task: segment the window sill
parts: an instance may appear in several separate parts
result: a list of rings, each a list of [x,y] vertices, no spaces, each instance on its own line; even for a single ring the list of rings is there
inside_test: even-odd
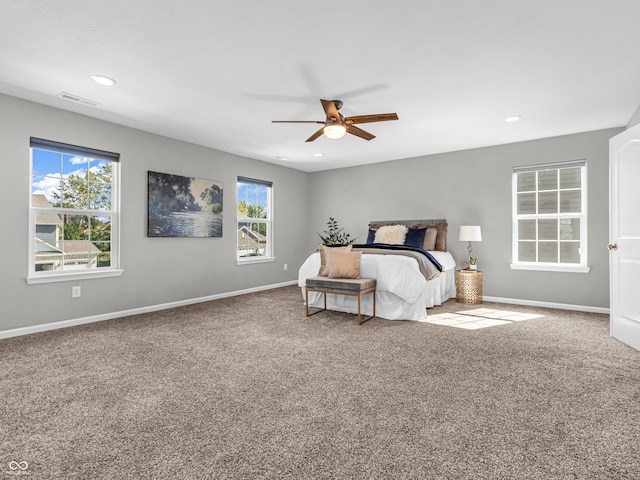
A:
[[[511,264],[510,266],[512,270],[544,271],[553,272],[576,273],[589,273],[591,267],[587,266],[566,266],[556,265],[534,264]]]
[[[258,263],[268,263],[276,261],[276,257],[249,257],[246,259],[237,259],[237,265],[257,264]]]
[[[27,284],[35,284],[83,280],[89,279],[104,278],[122,276],[124,270],[120,269],[107,269],[105,270],[84,272],[62,273],[55,273],[49,274],[28,276],[26,279]]]

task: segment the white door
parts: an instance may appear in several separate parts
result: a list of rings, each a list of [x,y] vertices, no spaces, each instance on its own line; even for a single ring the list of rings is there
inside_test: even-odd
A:
[[[634,126],[614,137],[610,141],[610,315],[610,332],[612,336],[640,351],[640,197],[640,124]]]

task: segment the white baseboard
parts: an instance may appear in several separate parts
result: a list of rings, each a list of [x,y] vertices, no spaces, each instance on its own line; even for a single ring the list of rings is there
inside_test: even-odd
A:
[[[235,296],[283,287],[293,285],[297,285],[297,280],[293,280],[285,282],[257,287],[196,298],[137,308],[87,317],[43,324],[0,331],[0,339],[25,335],[63,328],[91,323],[123,317],[152,312],[220,299]]]
[[[521,305],[541,307],[559,309],[570,310],[594,313],[610,314],[610,308],[576,305],[547,302],[516,299],[497,297],[483,296],[483,301],[495,302],[500,303]]]

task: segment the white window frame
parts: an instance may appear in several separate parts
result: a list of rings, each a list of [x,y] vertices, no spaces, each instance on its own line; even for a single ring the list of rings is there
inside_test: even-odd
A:
[[[238,257],[238,241],[236,232],[236,244],[235,252],[237,265],[244,265],[260,263],[274,262],[276,259],[274,252],[274,248],[273,239],[274,239],[273,230],[274,193],[273,182],[269,181],[260,180],[248,177],[238,176],[236,186],[236,207],[241,199],[237,198],[238,186],[240,183],[260,185],[267,187],[267,218],[261,219],[251,219],[251,223],[264,223],[266,226],[266,248],[265,255],[248,257],[244,258]],[[242,220],[236,213],[236,231],[237,232],[239,224],[247,221],[247,219]]]
[[[587,273],[591,270],[588,264],[588,242],[587,207],[588,203],[587,186],[587,167],[586,160],[576,160],[572,161],[514,167],[512,173],[512,258],[511,269],[516,270],[546,271],[576,273]],[[536,172],[548,170],[557,170],[565,168],[581,167],[581,213],[525,214],[517,214],[517,173]],[[544,262],[526,262],[518,260],[518,220],[561,219],[564,218],[580,218],[580,263],[573,264]],[[532,192],[536,194],[536,206],[539,192],[536,184],[536,189]],[[540,241],[536,239],[536,245]]]
[[[29,159],[29,232],[28,236],[29,240],[28,271],[26,279],[27,284],[36,284],[121,276],[123,271],[120,267],[120,241],[120,171],[119,154],[86,147],[82,147],[58,142],[31,137]],[[112,172],[111,211],[54,207],[37,207],[33,205],[32,198],[33,166],[33,148],[103,160],[111,162]],[[36,271],[36,213],[73,214],[80,215],[111,216],[111,263],[109,267],[91,268],[77,270],[47,271]]]

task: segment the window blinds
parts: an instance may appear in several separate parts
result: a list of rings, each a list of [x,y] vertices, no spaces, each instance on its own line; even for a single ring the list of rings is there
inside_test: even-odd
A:
[[[551,163],[537,164],[538,165],[520,166],[512,167],[513,173],[529,172],[563,168],[582,167],[586,165],[586,160],[574,160],[576,161],[571,161]]]
[[[259,180],[246,177],[238,176],[238,183],[245,183],[261,185],[268,187],[272,187],[273,186],[273,182],[269,181]]]
[[[45,150],[66,154],[70,154],[115,162],[119,162],[120,155],[117,153],[86,147],[71,145],[49,140],[32,137],[30,139],[30,147]]]

